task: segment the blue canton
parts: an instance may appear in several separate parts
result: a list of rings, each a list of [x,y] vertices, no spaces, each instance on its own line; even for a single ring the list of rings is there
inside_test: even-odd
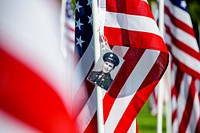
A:
[[[75,24],[75,51],[81,59],[82,54],[83,55],[87,48],[91,40],[93,31],[92,30],[92,21],[91,0],[77,0],[75,5],[76,9]]]
[[[186,11],[187,13],[188,11],[187,5],[185,0],[170,0],[174,5]]]

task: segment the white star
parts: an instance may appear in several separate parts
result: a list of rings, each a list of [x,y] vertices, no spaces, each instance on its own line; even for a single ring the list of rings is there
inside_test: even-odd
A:
[[[93,20],[92,15],[90,16],[88,16],[89,21],[87,22],[90,23],[92,25]]]
[[[82,47],[82,43],[86,41],[83,41],[81,38],[81,36],[78,38],[76,38],[77,41],[76,45],[80,45],[80,47]]]
[[[180,5],[182,6],[180,7],[186,8],[187,5],[185,1],[186,0],[182,0]]]
[[[80,22],[80,18],[77,22],[76,20],[76,27],[80,28],[78,29],[81,30],[81,26],[84,24]]]
[[[76,6],[76,10],[79,12],[81,10],[79,10],[82,6],[79,5],[79,0],[75,5]]]
[[[92,7],[92,2],[93,1],[89,0],[88,1],[87,5],[91,5],[89,6]]]

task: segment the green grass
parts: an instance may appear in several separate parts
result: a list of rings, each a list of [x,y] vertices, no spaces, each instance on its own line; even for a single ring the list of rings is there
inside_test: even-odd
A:
[[[150,113],[149,106],[148,108],[149,102],[150,101],[147,101],[139,113],[137,117],[138,126],[139,130],[139,133],[156,133],[157,127],[157,118],[156,116],[152,116]],[[162,132],[165,133],[166,133],[166,120],[164,116],[163,119],[163,127]]]

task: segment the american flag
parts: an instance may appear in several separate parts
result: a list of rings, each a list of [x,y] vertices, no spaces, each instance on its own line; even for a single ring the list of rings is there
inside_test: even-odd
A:
[[[184,132],[191,133],[200,132],[200,101],[199,97],[200,91],[200,57],[198,45],[196,41],[190,16],[188,12],[187,5],[185,0],[165,0],[165,23],[166,31],[165,38],[166,42],[169,47],[172,57],[172,88],[171,92],[172,110],[172,128],[174,133],[180,132],[181,133],[186,133]]]
[[[112,49],[112,51],[116,53],[124,59],[124,62],[107,93],[104,89],[103,91],[104,128],[105,132],[136,132],[135,119],[137,115],[161,77],[166,68],[168,61],[168,52],[153,17],[148,4],[146,0],[123,0],[119,1],[111,0],[101,0],[99,3],[99,22],[104,28],[104,36],[108,39],[108,43]],[[93,66],[94,56],[92,32],[91,1],[81,0],[83,1],[76,1],[76,50],[80,56],[76,70],[84,69],[82,72],[82,80],[76,84],[75,95],[76,93],[76,101],[80,95],[79,91],[85,88],[88,93],[82,97],[82,101],[81,106],[77,109],[76,122],[79,126],[80,132],[97,132],[96,111],[96,91],[91,83],[87,82],[86,80],[88,73]]]
[[[4,1],[0,1],[0,74],[0,132],[13,133],[27,133],[46,132],[50,133],[69,132],[73,132],[73,127],[68,114],[68,108],[66,100],[68,96],[66,83],[68,83],[63,74],[61,60],[63,60],[59,43],[60,41],[59,19],[60,15],[60,2],[56,0],[49,1],[33,0],[26,1],[20,0],[8,0]],[[65,66],[66,69],[69,66]]]

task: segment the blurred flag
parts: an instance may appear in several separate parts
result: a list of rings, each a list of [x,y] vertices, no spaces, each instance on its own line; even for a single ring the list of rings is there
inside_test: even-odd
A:
[[[73,74],[75,78],[79,76],[79,74],[75,75],[74,74],[73,72],[74,68],[74,58],[75,36],[75,17],[73,9],[73,5],[72,0],[62,0],[62,4],[61,19],[61,45],[62,53],[64,57],[63,66],[63,70],[66,70],[66,68],[69,69],[65,72],[63,71],[67,80],[68,82],[69,80],[68,86],[70,86],[70,90],[69,88],[68,91],[69,97],[67,98],[68,100],[68,104],[72,109],[72,104],[71,106],[72,100],[72,95],[73,87],[72,83],[73,79]]]
[[[111,0],[101,0],[99,3],[99,21],[101,26],[104,27],[104,35],[108,40],[108,44],[112,47],[112,51],[116,53],[125,60],[113,83],[108,91],[102,90],[104,92],[103,97],[104,124],[105,132],[136,132],[136,123],[135,118],[161,77],[165,70],[168,62],[168,52],[155,22],[147,1],[143,0],[134,0],[136,1],[128,0],[119,1]],[[88,73],[92,67],[94,60],[92,32],[91,0],[86,1],[76,1],[76,45],[75,49],[81,57],[77,65],[77,70],[84,69],[82,72],[82,80],[76,84],[77,86],[75,90],[76,100],[81,96],[83,100],[79,109],[77,109],[77,114],[76,121],[79,125],[80,132],[97,132],[96,111],[96,91],[91,83],[87,82],[86,79]],[[79,91],[85,88],[89,91],[84,98]]]
[[[165,0],[165,24],[166,30],[165,39],[168,46],[170,50],[172,57],[172,88],[171,92],[172,110],[172,125],[173,133],[186,133],[184,132],[191,133],[200,132],[200,101],[199,97],[200,91],[200,58],[199,49],[196,41],[190,16],[188,12],[187,6],[185,0]]]
[[[68,88],[67,87],[68,82],[63,75],[62,63],[63,57],[61,53],[60,40],[60,32],[59,28],[60,18],[60,2],[55,0],[51,1],[47,1],[33,0],[29,1],[17,0],[0,1],[0,74],[0,120],[0,132],[13,132],[17,133],[28,132],[46,132],[50,133],[67,132],[73,132],[73,128],[68,111],[67,100],[68,94],[66,93]]]
[[[72,54],[74,52],[75,36],[75,18],[72,6],[72,2],[71,0],[67,0],[65,4],[66,4],[65,12],[66,10],[65,19],[65,33],[64,35],[66,40],[65,44],[67,48],[65,49],[68,50],[69,50],[69,54]]]

